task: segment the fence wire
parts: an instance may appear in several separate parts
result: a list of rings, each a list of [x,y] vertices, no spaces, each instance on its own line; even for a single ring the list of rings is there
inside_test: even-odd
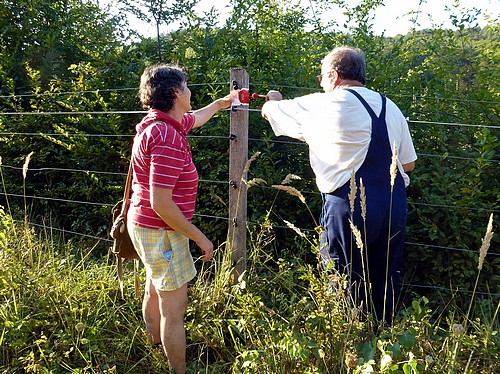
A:
[[[84,111],[18,112],[0,112],[0,116],[69,116],[90,115],[95,116],[118,115],[143,115],[148,111],[136,110],[114,110],[112,111]],[[39,136],[64,137],[115,138],[133,137],[133,134],[70,134],[31,132],[1,132],[0,136],[20,136],[35,137]],[[118,88],[114,89],[102,89],[73,92],[63,92],[32,94],[6,95],[0,95],[4,99],[11,99],[31,97],[97,94],[107,92],[134,91],[138,88]],[[13,198],[34,199],[111,208],[115,204],[110,204],[42,196],[35,196],[7,193],[5,190],[4,195],[6,199]],[[437,125],[451,127],[498,129],[500,126],[477,124],[415,120],[407,118],[408,123],[418,125]],[[126,173],[92,170],[88,170],[65,168],[41,167],[27,169],[31,172],[43,172],[47,171],[64,172],[79,172],[100,175],[121,176],[125,177]],[[100,237],[36,223],[27,222],[32,226],[90,239],[109,244],[113,241],[106,237]],[[409,205],[427,206],[445,209],[460,209],[468,211],[492,212],[498,214],[500,210],[452,205],[454,204],[433,204],[422,202],[409,201]],[[463,248],[448,247],[408,241],[404,244],[423,248],[453,251],[477,255],[478,253],[469,249]],[[412,288],[429,288],[449,292],[471,293],[471,290],[460,290],[432,285],[422,285],[407,283],[403,283],[402,286]],[[418,157],[449,159],[474,162],[477,158],[423,153],[418,153]],[[419,97],[418,100],[441,100],[469,102],[491,104],[499,104],[495,101],[477,100],[467,100],[452,98],[428,97]],[[249,141],[287,144],[294,145],[305,145],[304,142],[289,140],[263,139],[249,138]],[[222,217],[204,214],[195,214],[195,219],[208,219],[229,221],[229,217]],[[314,88],[306,87],[275,85],[266,85],[265,87],[296,89],[315,91],[320,91]],[[260,113],[260,109],[243,106],[227,108],[225,111],[238,110]],[[230,139],[230,135],[218,136],[189,135],[189,138]],[[229,181],[204,180],[200,178],[200,183],[212,183],[229,185]],[[4,165],[0,163],[0,168],[19,170],[24,168],[10,165]],[[293,230],[287,226],[275,225],[274,229],[287,230]],[[499,163],[497,159],[482,159],[483,162]],[[230,86],[230,82],[217,82],[209,85],[226,85]],[[301,193],[319,195],[317,191],[301,191]],[[297,229],[312,234],[316,232],[311,229]],[[500,254],[489,252],[488,256],[497,258]],[[247,222],[248,226],[256,226],[260,224],[253,222]],[[415,97],[410,95],[392,95],[398,97]],[[499,296],[499,294],[475,293],[492,296]],[[203,86],[209,84],[190,84],[190,86]],[[255,185],[259,188],[273,189],[270,187]],[[255,83],[254,87],[264,87]]]

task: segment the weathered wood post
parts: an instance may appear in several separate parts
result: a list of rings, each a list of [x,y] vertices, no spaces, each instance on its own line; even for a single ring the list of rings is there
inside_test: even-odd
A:
[[[244,174],[246,164],[248,160],[248,129],[249,117],[248,106],[233,106],[230,115],[229,180],[229,219],[228,242],[229,248],[232,252],[232,265],[233,267],[231,277],[232,284],[236,284],[240,275],[242,274],[246,267],[246,227],[247,205],[247,191],[246,184],[242,181],[247,179],[246,173]],[[230,74],[231,89],[249,88],[249,74],[243,69],[231,69]]]

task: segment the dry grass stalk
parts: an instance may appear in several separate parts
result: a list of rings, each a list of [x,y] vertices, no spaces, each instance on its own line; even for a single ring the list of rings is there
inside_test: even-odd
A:
[[[256,151],[246,163],[242,173],[243,177],[244,178],[250,167],[250,166],[256,158],[260,156],[261,152],[260,151]]]
[[[26,177],[30,160],[34,152],[30,152],[26,158],[25,162],[23,166],[22,172],[23,174],[23,178],[26,179]]]
[[[362,178],[360,178],[360,191],[361,209],[362,213],[361,214],[364,221],[365,223],[366,221],[366,213],[367,211],[366,206],[367,208],[366,201],[366,193]]]
[[[355,200],[357,192],[357,189],[355,177],[355,172],[353,168],[352,170],[350,182],[350,191],[348,196],[350,205],[351,212],[354,212],[354,208]]]
[[[306,235],[298,228],[293,224],[290,222],[286,220],[284,220],[284,221],[287,226],[288,227],[294,231],[300,236],[304,238],[306,238]]]
[[[358,356],[356,352],[352,351],[349,351],[345,353],[344,363],[348,369],[356,368],[358,360]]]
[[[247,182],[245,182],[248,189],[255,185],[263,184],[267,184],[268,183],[264,180],[260,178],[254,178]]]
[[[213,197],[220,202],[225,206],[227,207],[227,202],[222,199],[221,197],[216,194],[213,194]]]
[[[298,197],[301,201],[301,202],[305,204],[305,198],[301,193],[301,192],[296,189],[295,188],[290,186],[276,185],[272,185],[272,187],[286,192],[290,194],[291,195]]]
[[[390,168],[391,183],[391,186],[394,186],[394,183],[396,178],[397,172],[397,162],[398,152],[397,147],[395,142],[394,141],[393,148],[392,160]]]
[[[282,185],[286,185],[292,182],[292,180],[301,180],[301,177],[294,174],[288,174],[285,178],[281,183]]]
[[[485,235],[483,239],[482,240],[482,244],[479,253],[479,257],[478,270],[481,271],[486,255],[490,246],[491,240],[493,236],[494,232],[492,231],[493,227],[493,212],[490,216]]]
[[[358,248],[359,248],[362,253],[363,249],[363,245],[362,236],[360,230],[355,226],[351,220],[349,220],[350,226],[352,231],[354,235],[356,240],[356,244]]]
[[[10,207],[9,201],[7,196],[7,192],[5,188],[5,184],[3,174],[2,168],[0,167],[0,180],[3,187],[4,193],[5,195],[5,199],[7,207],[10,217],[12,217],[12,213]],[[2,165],[2,158],[0,155],[0,166]],[[15,227],[14,225],[13,227],[14,233],[16,232]]]

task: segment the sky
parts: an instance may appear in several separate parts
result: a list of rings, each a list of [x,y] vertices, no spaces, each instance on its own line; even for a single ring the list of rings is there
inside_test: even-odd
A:
[[[456,12],[454,5],[457,0],[384,0],[384,6],[380,6],[374,11],[373,30],[375,34],[380,35],[384,32],[385,36],[394,36],[400,34],[405,34],[413,27],[420,29],[438,27],[451,28],[450,13],[446,8],[451,8],[452,12]],[[459,9],[470,9],[474,7],[480,10],[484,14],[498,21],[500,17],[500,0],[459,0]],[[229,0],[201,0],[196,8],[199,14],[209,9],[216,4],[221,14],[221,22],[227,17]],[[156,36],[156,26],[130,18],[129,20],[132,27],[142,35],[152,37]],[[324,21],[334,19],[341,25],[343,20],[339,12],[334,11],[320,15],[316,10],[316,16]],[[101,6],[105,6],[118,0],[99,0]],[[488,23],[483,17],[477,20],[482,28]],[[159,29],[161,33],[170,31],[172,27],[163,26]],[[309,0],[300,0],[311,11]],[[415,14],[408,13],[419,11],[415,22]]]

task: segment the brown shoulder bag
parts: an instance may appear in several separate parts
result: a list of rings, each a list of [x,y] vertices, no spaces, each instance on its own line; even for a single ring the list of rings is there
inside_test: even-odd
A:
[[[131,160],[129,167],[124,193],[123,199],[118,202],[112,209],[112,226],[110,231],[110,235],[114,240],[111,250],[115,255],[117,259],[117,266],[118,276],[122,298],[124,298],[123,281],[123,259],[134,259],[135,295],[139,296],[139,288],[138,265],[139,256],[131,240],[127,227],[127,215],[130,202],[130,192],[132,177],[132,162]]]

